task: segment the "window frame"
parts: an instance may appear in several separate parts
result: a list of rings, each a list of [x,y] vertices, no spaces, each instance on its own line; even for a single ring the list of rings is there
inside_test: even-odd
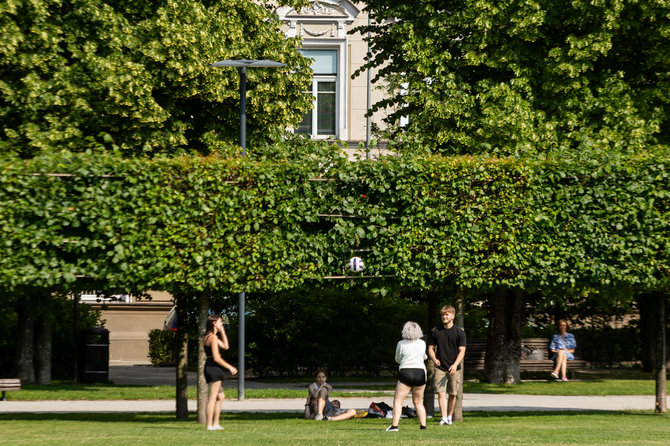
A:
[[[307,50],[315,50],[336,51],[337,73],[333,74],[315,74],[312,79],[312,93],[314,104],[312,111],[312,128],[310,133],[304,132],[299,132],[313,139],[319,140],[328,139],[346,139],[348,136],[348,131],[346,123],[347,103],[347,90],[348,86],[346,70],[347,64],[347,49],[346,40],[338,41],[334,41],[331,39],[308,39],[303,41],[302,49]],[[332,82],[335,81],[335,134],[318,134],[317,121],[317,95],[318,82]],[[297,127],[294,131],[297,133]]]

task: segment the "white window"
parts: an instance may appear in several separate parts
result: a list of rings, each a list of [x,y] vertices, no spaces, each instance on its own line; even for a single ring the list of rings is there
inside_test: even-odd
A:
[[[297,129],[297,133],[307,134],[314,138],[338,137],[338,49],[302,49],[301,52],[304,56],[313,60],[312,65],[314,77],[308,91],[313,97],[314,105],[312,109],[304,115],[303,119]]]
[[[113,303],[132,303],[132,298],[130,294],[122,294],[108,295],[100,294],[95,291],[84,291],[80,296],[80,300],[83,302]]]

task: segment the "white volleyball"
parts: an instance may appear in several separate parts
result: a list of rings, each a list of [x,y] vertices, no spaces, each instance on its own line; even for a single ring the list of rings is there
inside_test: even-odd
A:
[[[364,264],[363,260],[359,257],[352,257],[349,261],[348,266],[350,271],[355,272],[361,272],[364,268]]]

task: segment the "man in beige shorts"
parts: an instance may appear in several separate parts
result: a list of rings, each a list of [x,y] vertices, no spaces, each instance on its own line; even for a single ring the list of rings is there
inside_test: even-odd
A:
[[[451,425],[458,392],[462,379],[461,365],[466,351],[466,336],[464,331],[454,325],[455,309],[451,306],[444,306],[441,310],[441,317],[442,325],[434,328],[431,332],[429,339],[428,353],[435,365],[435,387],[438,393],[441,418],[440,425]]]

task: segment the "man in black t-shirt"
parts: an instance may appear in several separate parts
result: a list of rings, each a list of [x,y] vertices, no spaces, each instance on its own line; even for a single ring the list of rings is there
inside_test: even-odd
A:
[[[438,393],[441,418],[440,425],[451,425],[458,392],[462,379],[461,365],[466,351],[466,336],[464,331],[454,325],[455,308],[451,306],[444,306],[441,310],[442,325],[433,329],[429,338],[428,354],[436,366],[435,375],[435,387]]]

